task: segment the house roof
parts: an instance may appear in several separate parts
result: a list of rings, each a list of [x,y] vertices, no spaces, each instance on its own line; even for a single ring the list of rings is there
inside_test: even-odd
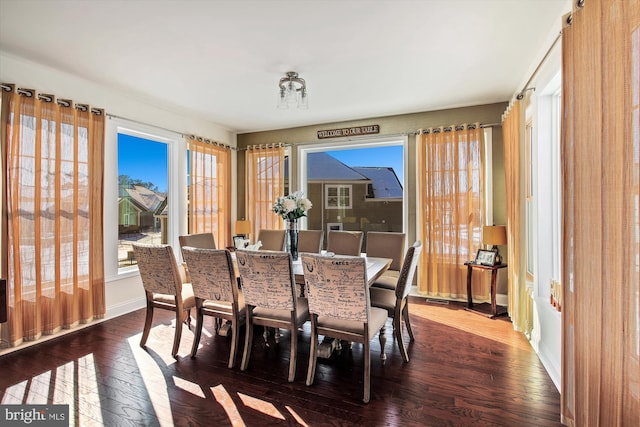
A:
[[[307,161],[307,167],[308,171],[307,176],[309,182],[316,181],[368,181],[368,178],[335,158],[323,152],[317,152],[308,154]]]
[[[403,198],[403,188],[393,168],[389,167],[352,167],[352,169],[369,178],[372,182],[373,191],[374,197],[378,199],[383,198]]]
[[[128,196],[143,210],[155,212],[158,207],[166,197],[166,195],[162,193],[157,193],[143,186],[136,185],[131,188],[125,188],[124,193]]]

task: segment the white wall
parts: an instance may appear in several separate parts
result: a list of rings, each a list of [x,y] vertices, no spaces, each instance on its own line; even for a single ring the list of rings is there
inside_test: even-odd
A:
[[[106,113],[155,126],[175,131],[178,133],[166,132],[176,140],[175,151],[184,148],[184,143],[178,134],[195,134],[236,147],[236,134],[230,130],[204,119],[190,116],[185,111],[172,111],[168,108],[152,104],[150,100],[138,99],[133,95],[39,64],[0,51],[0,83],[15,83],[18,87],[30,88],[42,93],[48,93],[103,109]],[[107,128],[105,138],[105,214],[104,218],[105,240],[105,261],[107,318],[111,318],[145,306],[143,288],[137,271],[121,274],[110,268],[107,263],[115,264],[109,255],[115,251],[117,240],[117,193],[117,127],[113,120],[107,118]],[[236,183],[234,167],[232,181]],[[232,196],[236,194],[235,188],[232,188]],[[232,199],[232,207],[237,204]],[[116,120],[120,124],[125,122]]]

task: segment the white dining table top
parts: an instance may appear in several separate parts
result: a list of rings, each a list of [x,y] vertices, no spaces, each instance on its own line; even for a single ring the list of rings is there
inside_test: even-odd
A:
[[[389,267],[393,259],[374,257],[368,257],[362,254],[362,257],[366,259],[366,270],[367,282],[369,286],[377,280]],[[293,261],[292,265],[294,274],[297,283],[304,284],[304,276],[301,259],[299,256],[298,260]],[[232,251],[232,257],[235,263],[235,253]],[[340,255],[327,255],[334,257],[340,257]]]

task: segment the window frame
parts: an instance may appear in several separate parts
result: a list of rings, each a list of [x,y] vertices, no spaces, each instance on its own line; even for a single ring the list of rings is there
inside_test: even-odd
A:
[[[325,184],[325,192],[324,190],[325,199],[324,201],[325,209],[352,209],[353,203],[353,189],[351,184]],[[336,195],[335,195],[337,204],[335,205],[330,204],[330,197],[329,190],[332,189],[336,189]],[[348,190],[347,195],[340,194],[342,190]],[[345,198],[348,198],[348,204],[340,203],[343,202]]]
[[[168,176],[167,189],[167,196],[176,202],[169,203],[169,214],[167,226],[168,243],[172,246],[177,259],[181,259],[180,252],[175,249],[180,247],[177,236],[186,232],[187,220],[187,164],[186,155],[187,151],[186,142],[181,134],[153,126],[114,117],[110,117],[107,121],[105,139],[105,164],[118,165],[118,134],[121,133],[133,136],[167,144],[167,154],[168,158],[167,171]],[[105,187],[104,201],[115,200],[115,203],[105,203],[104,222],[104,255],[105,279],[108,282],[139,275],[137,266],[118,268],[118,233],[113,231],[118,229],[118,167],[105,169],[104,177]]]

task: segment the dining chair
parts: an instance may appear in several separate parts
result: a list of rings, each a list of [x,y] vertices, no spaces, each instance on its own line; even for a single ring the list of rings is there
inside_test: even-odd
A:
[[[422,248],[421,241],[417,241],[407,250],[397,283],[395,290],[378,287],[370,287],[370,295],[371,305],[386,310],[388,315],[393,321],[394,334],[403,358],[404,362],[409,362],[408,354],[405,346],[401,319],[403,319],[411,341],[415,340],[410,324],[408,296],[415,274],[416,268]]]
[[[186,246],[181,249],[190,273],[195,300],[196,312],[196,326],[194,339],[190,356],[194,358],[198,349],[202,331],[203,320],[205,315],[220,319],[224,319],[230,322],[231,335],[232,339],[231,344],[228,367],[234,368],[239,339],[238,338],[240,326],[245,320],[246,309],[242,292],[238,290],[237,281],[231,255],[229,251],[225,249],[219,250]],[[216,322],[216,330],[220,324]]]
[[[300,253],[304,252],[309,253],[320,253],[322,249],[323,239],[323,234],[324,234],[322,230],[300,230],[298,233],[298,252]]]
[[[178,351],[182,332],[182,322],[185,314],[190,325],[190,309],[196,305],[191,284],[184,282],[185,278],[184,273],[177,263],[171,246],[165,245],[133,244],[134,255],[137,261],[139,270],[146,296],[146,317],[140,346],[144,347],[150,332],[154,309],[159,308],[174,311],[176,318],[174,341],[171,355],[175,357]]]
[[[361,257],[326,257],[321,255],[301,254],[307,291],[307,295],[311,320],[311,344],[306,385],[313,385],[318,354],[318,335],[353,342],[363,343],[364,349],[364,391],[363,402],[368,403],[370,399],[370,342],[379,330],[379,337],[382,363],[386,360],[385,347],[386,342],[385,327],[388,313],[384,309],[373,307],[370,304],[366,272],[366,260]]]
[[[236,251],[236,255],[241,284],[247,309],[246,314],[246,324],[245,345],[241,367],[243,371],[247,369],[253,342],[253,325],[259,325],[290,330],[291,337],[288,382],[294,381],[296,367],[298,330],[309,318],[307,298],[297,297],[296,285],[293,272],[291,255],[286,252]]]
[[[406,234],[397,232],[379,232],[369,231],[366,236],[366,256],[392,259],[391,266],[370,286],[395,290],[403,263],[405,254],[405,250]]]
[[[279,251],[283,251],[285,246],[285,236],[286,238],[285,230],[279,230],[261,229],[258,235],[258,239],[263,245],[259,248],[262,250]]]
[[[179,243],[181,248],[186,246],[198,248],[216,249],[216,245],[213,233],[198,233],[196,234],[192,234],[179,236]]]
[[[327,251],[338,255],[359,256],[361,253],[363,238],[363,231],[345,231],[331,230],[328,232]]]

